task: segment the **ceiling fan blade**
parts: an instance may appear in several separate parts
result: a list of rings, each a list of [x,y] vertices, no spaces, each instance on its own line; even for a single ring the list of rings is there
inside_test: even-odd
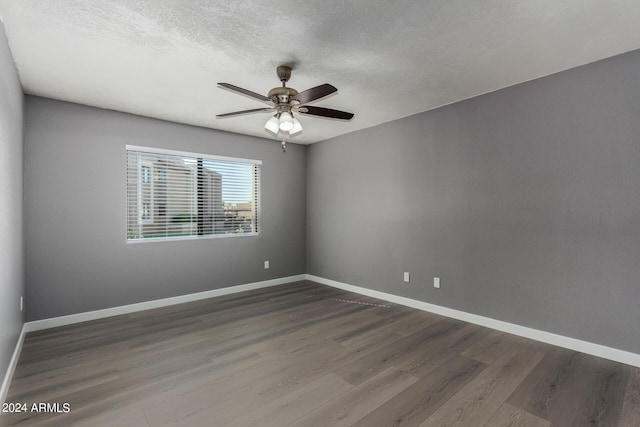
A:
[[[224,118],[255,113],[262,112],[272,112],[276,110],[275,108],[256,108],[258,109],[253,109],[234,112],[216,115],[216,118]]]
[[[320,99],[337,92],[337,88],[329,84],[325,84],[305,90],[295,95],[290,99],[297,101],[301,104],[306,104]]]
[[[337,110],[327,108],[310,106],[305,106],[299,108],[298,112],[302,114],[343,120],[351,120],[355,114]]]
[[[230,91],[255,99],[259,101],[266,102],[270,104],[273,104],[272,100],[267,97],[251,91],[226,83],[218,83],[219,86]]]

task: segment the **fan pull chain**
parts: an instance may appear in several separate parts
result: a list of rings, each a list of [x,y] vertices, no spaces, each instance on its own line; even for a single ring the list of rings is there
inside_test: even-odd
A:
[[[286,144],[285,140],[282,140],[281,145],[283,154],[284,153],[286,153]]]

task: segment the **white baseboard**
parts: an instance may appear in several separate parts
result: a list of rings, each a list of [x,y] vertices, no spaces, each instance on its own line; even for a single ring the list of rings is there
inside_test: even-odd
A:
[[[420,301],[408,298],[356,286],[308,274],[306,279],[311,281],[371,297],[425,311],[464,321],[486,327],[565,348],[637,367],[640,367],[640,354],[638,354],[572,338],[494,319]]]
[[[104,318],[178,304],[230,294],[305,280],[306,274],[291,276],[246,284],[238,285],[196,293],[161,299],[121,306],[52,318],[34,321],[25,323],[24,331],[29,332]]]
[[[7,396],[10,384],[18,362],[24,340],[26,332],[25,324],[23,326],[17,342],[9,365],[4,377],[2,384],[0,388],[0,405],[4,403]]]

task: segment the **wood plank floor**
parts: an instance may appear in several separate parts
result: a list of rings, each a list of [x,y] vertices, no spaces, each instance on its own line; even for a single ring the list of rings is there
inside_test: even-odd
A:
[[[477,326],[309,282],[301,282],[41,331],[27,334],[6,403],[69,403],[70,413],[17,413],[0,415],[0,425],[49,426],[365,426],[640,426],[640,369]]]

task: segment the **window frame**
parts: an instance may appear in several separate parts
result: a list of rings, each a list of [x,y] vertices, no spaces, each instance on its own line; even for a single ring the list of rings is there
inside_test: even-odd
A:
[[[133,244],[147,242],[193,240],[242,237],[259,237],[262,232],[262,212],[261,208],[262,196],[262,160],[251,159],[175,150],[154,147],[131,145],[125,145],[125,176],[126,216],[126,234],[125,238],[127,244]],[[129,186],[127,180],[129,167],[128,164],[128,156],[130,151],[134,151],[158,155],[164,155],[182,157],[188,157],[196,159],[224,161],[249,164],[259,167],[252,176],[252,192],[258,193],[252,196],[254,219],[254,223],[257,231],[240,233],[232,233],[174,236],[131,238],[129,236]],[[138,216],[139,220],[141,214],[140,205],[142,202],[140,196],[141,189],[138,186],[137,191]],[[150,175],[151,179],[150,185],[153,189],[155,168],[151,165]],[[142,220],[141,224],[152,224],[154,217],[154,208],[152,204],[151,213],[151,222],[145,222]],[[145,160],[138,165],[139,170],[142,165],[149,166]]]

